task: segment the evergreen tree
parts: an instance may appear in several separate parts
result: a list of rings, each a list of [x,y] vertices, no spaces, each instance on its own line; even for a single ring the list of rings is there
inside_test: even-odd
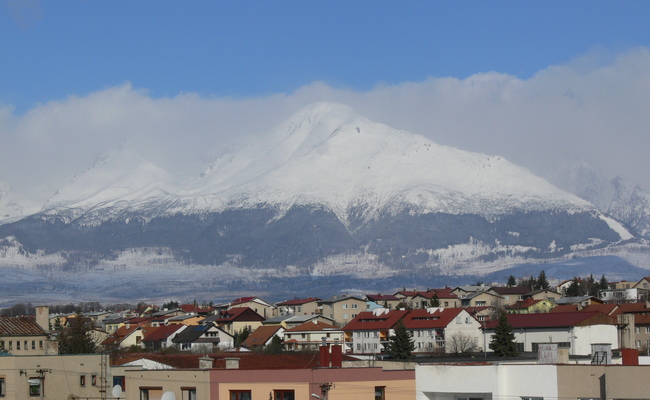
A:
[[[574,276],[574,278],[569,286],[566,290],[565,296],[569,297],[576,297],[581,295],[581,290],[580,286],[578,282],[578,278]]]
[[[274,335],[271,341],[267,346],[264,351],[267,354],[279,354],[283,352],[283,342],[281,338],[277,335]]]
[[[438,296],[437,293],[434,292],[434,293],[430,301],[430,306],[433,307],[440,307],[440,301]]]
[[[415,345],[410,333],[407,330],[402,320],[400,320],[394,330],[394,335],[390,337],[390,340],[388,344],[387,353],[391,358],[399,360],[405,360],[411,358],[413,350],[415,350]]]
[[[83,354],[94,353],[96,349],[96,344],[92,338],[91,334],[93,327],[90,321],[83,318],[80,313],[77,317],[72,319],[70,326],[64,328],[58,336],[59,354]]]
[[[488,347],[493,351],[495,356],[500,357],[510,357],[517,356],[516,345],[514,339],[514,334],[512,326],[508,322],[506,314],[502,314],[499,318],[499,322],[496,327],[495,332]]]
[[[234,334],[234,347],[238,347],[242,346],[243,342],[250,336],[251,332],[251,331],[248,326],[246,326],[240,331]]]
[[[541,289],[545,290],[549,288],[550,286],[547,280],[546,275],[544,270],[542,270],[539,275],[537,279],[536,284],[537,289]]]
[[[510,275],[507,282],[507,286],[509,287],[513,287],[517,285],[517,283],[515,277],[512,275]]]
[[[609,284],[604,274],[603,274],[599,282],[599,286],[600,290],[605,290],[609,289]]]

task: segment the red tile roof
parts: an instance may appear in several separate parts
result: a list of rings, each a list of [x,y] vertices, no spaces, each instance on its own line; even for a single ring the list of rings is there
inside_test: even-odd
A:
[[[143,341],[147,341],[151,342],[158,341],[163,341],[167,339],[167,338],[175,333],[179,330],[185,326],[181,325],[163,325],[163,326],[152,328],[154,327],[150,328],[145,332],[145,336],[143,337]]]
[[[319,357],[308,353],[274,354],[262,354],[254,352],[230,352],[226,353],[215,353],[207,355],[214,359],[213,366],[219,369],[225,369],[225,359],[235,357],[240,359],[239,365],[241,370],[278,369],[308,369],[320,367],[319,361]],[[204,357],[204,354],[171,354],[149,353],[139,353],[135,354],[126,354],[120,355],[113,359],[111,363],[113,366],[120,365],[143,358],[169,365],[178,368],[190,368],[195,369],[199,367],[199,358]],[[344,355],[345,360],[350,358]]]
[[[528,308],[542,301],[543,300],[536,300],[532,298],[527,298],[524,300],[519,300],[514,303],[512,305],[505,307],[511,309],[515,309]]]
[[[235,307],[228,310],[224,310],[219,313],[214,320],[214,322],[219,323],[231,322],[238,321],[263,321],[264,318],[253,310],[248,307]]]
[[[47,335],[48,333],[30,317],[0,317],[0,336],[25,335]]]
[[[574,304],[568,304],[564,305],[559,305],[554,308],[550,311],[554,313],[563,312],[599,312],[613,316],[618,314],[620,312],[617,312],[618,306],[617,304],[594,304],[588,305],[580,309],[578,305]]]
[[[356,330],[380,330],[391,329],[397,324],[399,320],[404,318],[409,312],[405,310],[393,310],[388,312],[383,312],[378,315],[372,312],[363,312],[358,314],[355,318],[341,329],[345,331]]]
[[[242,297],[238,298],[231,302],[231,306],[234,305],[245,303],[253,300],[257,298],[257,297],[252,296],[250,297]]]
[[[507,319],[513,328],[542,328],[565,327],[570,327],[579,325],[583,323],[591,323],[587,320],[594,319],[590,322],[597,324],[615,324],[615,319],[605,314],[598,312],[566,312],[564,313],[549,313],[527,314],[508,314]],[[487,329],[494,329],[500,321],[494,320],[487,324]]]
[[[401,299],[393,295],[373,294],[369,294],[365,297],[369,299],[368,300],[376,302],[379,301],[397,301],[401,300]]]
[[[213,307],[203,307],[193,304],[182,304],[178,306],[183,312],[187,313],[206,314],[210,313],[215,310],[214,309]]]
[[[420,309],[412,310],[404,319],[405,326],[409,329],[423,329],[444,328],[458,316],[463,310],[462,308],[440,308],[431,314],[427,309]]]
[[[259,327],[253,332],[247,338],[242,345],[247,348],[251,348],[255,346],[263,346],[278,333],[278,331],[283,327],[276,325],[264,325]]]

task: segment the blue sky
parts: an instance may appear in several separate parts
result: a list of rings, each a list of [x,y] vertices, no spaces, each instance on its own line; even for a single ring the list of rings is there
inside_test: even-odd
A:
[[[650,2],[588,1],[553,1],[535,2],[513,1],[409,2],[379,1],[234,1],[224,2],[118,1],[104,2],[82,1],[50,2],[5,0],[0,8],[0,52],[4,61],[0,65],[0,102],[14,106],[22,112],[38,104],[72,95],[83,95],[128,81],[138,88],[146,88],[154,98],[188,92],[209,96],[249,97],[291,92],[314,81],[321,81],[335,87],[367,90],[378,85],[424,80],[429,77],[466,77],[476,73],[494,71],[526,78],[549,66],[565,62],[597,47],[617,51],[648,44],[650,37]]]
[[[588,162],[610,178],[620,174],[650,187],[649,168],[650,85],[650,2],[644,1],[250,1],[199,2],[145,1],[76,1],[0,0],[0,133],[4,145],[0,147],[0,178],[23,195],[41,202],[93,162],[97,154],[127,143],[164,168],[197,175],[231,138],[266,132],[308,103],[321,100],[346,103],[370,119],[427,136],[441,144],[503,156],[542,174],[558,162],[559,153]]]

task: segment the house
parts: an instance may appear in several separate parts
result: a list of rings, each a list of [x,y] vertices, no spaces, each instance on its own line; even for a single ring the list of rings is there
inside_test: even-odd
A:
[[[378,307],[391,309],[389,310],[397,309],[399,304],[402,302],[402,299],[394,295],[373,294],[365,295],[366,300],[374,304],[367,308],[367,310],[371,310]]]
[[[614,348],[619,348],[619,342],[616,318],[599,312],[581,312],[556,312],[537,314],[507,314],[507,321],[512,327],[519,352],[537,352],[540,343],[557,343],[559,347],[569,349],[569,355],[587,355],[591,354],[593,344],[610,344]],[[484,342],[489,343],[499,321],[495,320],[488,322],[484,331],[486,337]]]
[[[503,306],[503,297],[497,293],[490,291],[484,291],[482,292],[472,292],[467,294],[460,298],[461,307],[477,307],[490,306],[494,307],[499,308]]]
[[[443,289],[434,289],[424,292],[418,292],[412,297],[411,306],[414,309],[425,309],[433,306],[433,301],[436,297],[439,303],[439,307],[450,308],[455,308],[460,306],[460,301],[457,295],[453,293],[451,288],[447,288]]]
[[[249,335],[246,339],[242,344],[243,347],[250,349],[257,349],[261,350],[270,344],[275,336],[278,336],[281,340],[284,336],[285,329],[279,325],[264,325],[259,327]]]
[[[640,353],[646,355],[650,355],[650,314],[635,314],[634,317],[634,332],[635,336],[634,340],[635,348],[639,350]]]
[[[289,314],[287,315],[274,317],[266,320],[262,323],[265,325],[280,325],[286,329],[292,328],[303,324],[307,322],[317,321],[331,325],[335,324],[334,320],[319,314],[303,315],[293,315]]]
[[[545,313],[549,312],[558,305],[550,301],[542,299],[537,300],[531,297],[529,297],[524,300],[517,301],[517,302],[511,305],[506,307],[506,312],[513,314],[522,314]]]
[[[184,314],[190,314],[206,316],[212,314],[216,311],[214,307],[206,306],[200,306],[196,304],[182,304],[178,306],[180,311]]]
[[[364,312],[360,313],[351,321],[342,328],[345,335],[345,351],[356,354],[377,354],[386,352],[385,346],[388,344],[390,336],[394,335],[394,329],[400,320],[404,319],[409,312],[406,310],[398,310],[376,309],[371,312]]]
[[[173,345],[172,339],[180,332],[185,329],[186,325],[182,325],[162,325],[148,330],[142,340],[145,348],[150,351],[158,351],[169,347]]]
[[[344,344],[344,334],[341,328],[314,320],[313,322],[307,322],[296,327],[288,329],[284,332],[284,345],[287,350],[293,350],[298,351],[307,350],[317,350],[324,342],[328,344]]]
[[[214,325],[191,325],[176,334],[170,341],[181,350],[187,350],[195,352],[199,351],[204,353],[217,351],[221,349],[231,348],[235,345],[233,336]]]
[[[202,315],[188,314],[187,315],[173,316],[166,319],[165,320],[166,323],[172,325],[180,324],[185,325],[198,325],[206,317]]]
[[[275,304],[278,310],[280,315],[307,315],[318,314],[319,309],[318,304],[319,298],[309,297],[305,299],[298,299],[288,300]]]
[[[102,344],[105,348],[128,348],[132,346],[144,348],[144,344],[141,342],[149,330],[157,329],[153,327],[144,327],[136,325],[126,324],[119,328],[105,340]]]
[[[525,295],[530,292],[530,288],[523,286],[514,286],[510,287],[506,286],[493,286],[488,290],[502,297],[499,306],[504,307],[515,304],[518,300],[519,301],[523,300]]]
[[[523,297],[523,299],[531,298],[535,300],[547,300],[551,302],[556,303],[563,296],[554,290],[548,289],[540,289],[536,290],[526,293]]]
[[[415,398],[415,370],[386,370],[376,367],[342,368],[341,356],[333,351],[329,356],[296,353],[271,355],[255,353],[213,354],[207,356],[194,355],[194,364],[190,367],[160,370],[144,370],[128,369],[124,371],[126,384],[125,399],[160,398],[164,392],[173,392],[176,399],[239,400],[272,398],[277,400],[296,399],[378,399],[411,400]],[[169,362],[162,357],[156,358],[164,364],[175,365],[187,357],[172,357]]]
[[[481,329],[481,323],[462,308],[453,308],[431,307],[426,309],[418,309],[410,311],[404,318],[404,324],[412,336],[415,347],[414,353],[434,352],[461,353],[476,351],[482,347],[483,336]]]
[[[344,325],[353,319],[360,313],[366,310],[366,301],[358,297],[346,295],[344,296],[333,296],[332,298],[318,301],[318,303],[320,310],[320,314],[332,319],[341,326]]]
[[[237,307],[219,312],[219,314],[206,317],[201,324],[208,325],[214,324],[230,335],[240,332],[246,327],[250,332],[254,331],[257,327],[261,326],[264,319],[263,317],[253,310],[247,307]]]
[[[461,399],[484,400],[509,399],[538,400],[545,399],[646,399],[650,390],[650,366],[626,365],[544,364],[531,363],[523,364],[482,362],[484,363],[446,364],[424,364],[415,366],[416,382],[416,399],[439,400]]]
[[[276,306],[258,297],[242,297],[237,299],[236,299],[230,303],[228,309],[248,307],[261,316],[265,319],[278,315],[278,310]]]
[[[35,355],[58,354],[58,346],[56,341],[50,340],[49,333],[49,310],[47,306],[36,307],[36,317],[0,317],[0,348],[13,355]]]
[[[102,375],[102,355],[98,354],[70,355],[48,354],[35,354],[33,355],[2,355],[0,365],[0,398],[17,400],[46,398],[47,399],[100,398],[102,394],[101,390],[107,390],[106,377]]]

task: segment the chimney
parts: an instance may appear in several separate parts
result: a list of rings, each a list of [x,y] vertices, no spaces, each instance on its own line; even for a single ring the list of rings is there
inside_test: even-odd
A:
[[[322,344],[319,348],[319,354],[320,358],[319,359],[321,368],[328,368],[330,365],[330,359],[329,348],[326,343],[326,337],[322,337]]]
[[[623,348],[621,349],[622,357],[622,364],[625,365],[631,365],[635,366],[639,365],[639,358],[638,349]]]
[[[339,343],[338,345],[338,340],[336,340],[334,345],[331,346],[331,352],[332,352],[331,356],[332,368],[342,368],[342,358],[343,360],[342,351],[342,347]]]
[[[48,333],[50,332],[49,321],[49,307],[47,306],[37,306],[36,309],[36,322],[44,331]]]
[[[209,357],[207,354],[203,357],[199,358],[199,369],[209,369],[213,367],[213,363],[214,359]]]
[[[239,369],[240,363],[240,358],[234,357],[229,357],[225,358],[226,365],[226,369]]]

